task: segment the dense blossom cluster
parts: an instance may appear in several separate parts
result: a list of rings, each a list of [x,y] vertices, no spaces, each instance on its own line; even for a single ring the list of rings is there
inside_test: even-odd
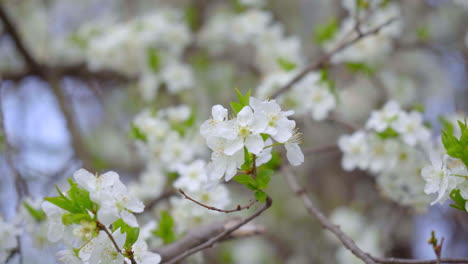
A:
[[[231,205],[231,193],[224,181],[234,180],[253,191],[256,202],[267,202],[266,190],[271,177],[282,161],[274,147],[283,145],[286,158],[292,166],[300,166],[305,160],[299,144],[302,139],[292,115],[310,116],[316,121],[323,121],[345,100],[353,102],[352,87],[347,83],[347,89],[335,90],[335,83],[330,76],[341,76],[341,65],[356,75],[347,77],[379,83],[389,101],[380,109],[372,112],[364,128],[339,138],[338,145],[343,154],[341,166],[347,171],[359,169],[374,175],[379,188],[384,195],[402,205],[423,209],[430,203],[433,195],[437,195],[432,204],[452,198],[454,208],[468,212],[468,154],[464,154],[468,141],[468,129],[463,117],[446,118],[441,145],[433,146],[429,129],[419,111],[405,111],[401,108],[412,104],[416,95],[416,81],[383,62],[394,49],[394,41],[403,34],[400,3],[396,1],[378,0],[359,1],[341,0],[345,17],[320,26],[323,32],[315,41],[327,56],[311,72],[299,37],[290,34],[271,12],[264,9],[266,0],[236,0],[232,5],[214,4],[199,14],[197,10],[161,7],[154,11],[137,12],[133,18],[111,18],[100,16],[98,20],[83,23],[71,33],[50,37],[47,19],[51,11],[28,0],[13,4],[13,0],[4,0],[8,4],[7,13],[25,19],[18,25],[18,31],[34,58],[42,65],[61,68],[69,65],[84,67],[85,74],[109,74],[124,79],[130,87],[137,86],[146,109],[137,114],[130,125],[130,136],[134,141],[138,159],[144,167],[138,178],[126,185],[115,171],[95,175],[83,169],[76,171],[66,187],[57,187],[58,196],[34,200],[21,197],[22,203],[15,218],[9,222],[0,217],[0,263],[5,262],[19,250],[22,234],[28,234],[36,248],[54,245],[61,249],[55,256],[63,264],[118,264],[125,263],[152,264],[161,262],[161,256],[149,250],[177,241],[197,225],[221,217],[219,212]],[[238,93],[239,102],[231,102],[232,114],[223,106],[216,103],[211,110],[211,118],[200,124],[195,112],[203,109],[183,104],[163,108],[165,96],[172,101],[185,102],[184,93],[202,83],[204,77],[199,68],[226,57],[252,71],[259,82],[253,92],[255,97]],[[339,226],[367,253],[378,257],[384,253],[377,227],[353,210],[338,208],[331,214],[331,221]],[[263,245],[258,241],[251,241],[233,247],[233,262],[254,263],[265,261],[266,256],[258,251]],[[0,67],[13,71],[27,69],[13,48],[11,39],[4,37],[1,42]],[[337,263],[362,263],[343,246],[339,246],[336,255]],[[334,50],[354,38],[361,38],[338,51]],[[247,56],[237,56],[239,49],[247,50]],[[187,199],[174,194],[179,189]],[[228,83],[222,75],[217,83]],[[190,96],[202,95],[192,89]],[[368,114],[368,110],[354,110]],[[2,22],[1,29],[8,32]]]
[[[57,253],[57,258],[63,263],[82,263],[87,264],[100,263],[119,264],[132,258],[141,264],[158,263],[161,259],[159,255],[148,251],[146,242],[139,238],[139,226],[134,213],[141,213],[144,209],[143,203],[129,193],[125,185],[121,182],[117,173],[113,172],[108,172],[101,175],[94,175],[83,169],[79,169],[74,175],[74,180],[69,180],[70,186],[69,191],[63,192],[57,188],[60,196],[48,198],[42,204],[42,209],[47,217],[48,229],[47,238],[52,242],[62,241],[68,248]],[[106,232],[112,232],[112,236]]]
[[[267,101],[261,101],[253,97],[249,97],[249,105],[243,106],[234,119],[228,119],[228,110],[219,104],[212,107],[212,118],[206,121],[202,124],[200,132],[204,136],[209,147],[213,152],[211,156],[212,160],[208,166],[210,171],[210,179],[215,181],[223,177],[228,181],[236,175],[237,171],[244,162],[244,149],[258,157],[256,164],[258,166],[267,162],[271,159],[271,148],[274,144],[272,138],[279,144],[284,144],[287,151],[287,157],[290,163],[295,166],[302,164],[304,160],[304,156],[298,145],[299,136],[295,128],[296,122],[287,118],[295,112],[282,110],[275,100]]]
[[[428,198],[423,191],[423,181],[419,173],[427,159],[427,148],[432,145],[430,138],[430,131],[423,123],[421,113],[415,111],[409,112],[404,112],[396,102],[390,100],[381,110],[373,111],[366,124],[366,129],[357,131],[350,135],[344,135],[338,140],[338,144],[343,154],[342,165],[345,170],[352,170],[356,168],[367,170],[377,177],[377,182],[380,188],[386,196],[402,204],[422,208],[426,206]]]
[[[202,158],[206,155],[206,148],[200,138],[193,112],[188,105],[180,105],[175,107],[164,108],[157,111],[144,110],[136,116],[133,122],[132,135],[137,140],[137,145],[142,155],[146,160],[146,168],[142,174],[139,182],[132,182],[129,188],[133,194],[146,201],[154,200],[163,193],[164,189],[170,182],[170,174],[178,178],[171,183],[175,189],[182,189],[199,201],[220,208],[224,208],[230,204],[230,197],[227,188],[221,185],[212,190],[207,190],[208,174],[206,163]],[[177,220],[176,228],[179,233],[185,232],[188,228],[212,217],[217,212],[211,211],[207,212],[206,209],[179,197],[172,197],[170,200],[171,208],[169,213]]]

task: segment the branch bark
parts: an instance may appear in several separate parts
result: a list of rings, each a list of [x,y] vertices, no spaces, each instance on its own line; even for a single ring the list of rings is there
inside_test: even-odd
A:
[[[177,252],[177,255],[172,258],[165,257],[168,259],[166,263],[164,256],[163,259],[164,263],[168,264],[172,264],[176,263],[197,252],[201,251],[214,245],[218,242],[225,240],[237,230],[238,230],[252,220],[260,215],[266,210],[271,207],[272,203],[271,197],[267,197],[267,199],[264,205],[252,215],[239,221],[231,226],[227,227],[224,227],[222,232],[218,233],[221,229],[213,230],[209,230],[205,232],[210,234],[210,236],[198,238],[196,234],[189,234],[185,237],[189,242],[192,238],[194,242],[188,243],[183,241],[184,239],[174,243],[174,245],[170,245],[167,247],[175,247],[169,252]],[[163,256],[168,249],[162,248],[156,251]],[[190,247],[186,247],[186,243],[194,246]],[[214,233],[209,233],[212,231]],[[210,238],[207,240],[205,239]]]
[[[283,174],[292,190],[303,202],[306,209],[309,214],[319,221],[323,228],[329,231],[335,235],[348,250],[349,250],[357,257],[367,264],[374,264],[378,263],[383,264],[426,264],[449,263],[468,263],[468,258],[451,258],[427,260],[406,259],[394,258],[382,258],[373,256],[360,249],[352,239],[341,230],[339,226],[333,224],[311,200],[307,195],[306,191],[299,184],[295,176],[286,165],[283,165],[282,170]]]

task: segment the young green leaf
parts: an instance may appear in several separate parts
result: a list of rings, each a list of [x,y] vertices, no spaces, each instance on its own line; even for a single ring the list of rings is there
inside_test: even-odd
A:
[[[260,202],[262,202],[262,203],[266,201],[267,195],[265,192],[261,191],[256,191],[254,194],[255,198]]]
[[[323,44],[330,40],[335,36],[338,31],[338,21],[336,18],[332,17],[326,23],[320,24],[317,25],[314,31],[314,42],[318,44]]]
[[[129,138],[133,139],[134,140],[140,140],[144,142],[148,141],[146,136],[138,127],[133,124],[131,124],[131,127],[129,133]]]
[[[256,180],[257,181],[257,185],[260,189],[264,189],[267,188],[270,181],[272,174],[273,176],[274,171],[269,169],[259,169],[258,172]]]
[[[112,224],[112,232],[116,232],[115,231],[120,228],[120,232],[126,234],[126,240],[123,248],[130,249],[132,246],[137,240],[139,236],[140,228],[136,227],[131,227],[120,218]]]
[[[295,69],[297,65],[294,63],[285,59],[280,57],[280,58],[277,59],[277,62],[281,68],[285,71],[291,71]]]
[[[153,234],[161,238],[162,239],[164,244],[169,244],[175,241],[176,237],[174,229],[174,221],[172,217],[166,211],[162,211],[161,214],[161,218],[159,222],[158,229],[152,231]]]
[[[29,213],[37,222],[41,222],[45,220],[46,219],[46,215],[44,211],[41,209],[36,209],[31,206],[31,205],[26,202],[23,203],[23,204],[26,209]]]
[[[147,52],[148,60],[148,65],[150,69],[154,72],[159,72],[160,68],[160,58],[158,50],[154,48],[149,48]]]

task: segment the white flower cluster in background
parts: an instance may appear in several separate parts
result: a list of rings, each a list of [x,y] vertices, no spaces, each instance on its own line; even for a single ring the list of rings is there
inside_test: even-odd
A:
[[[328,41],[325,45],[325,50],[331,50],[345,41],[348,41],[356,37],[358,33],[353,30],[356,24],[357,16],[361,22],[359,24],[362,32],[366,32],[370,31],[392,19],[396,19],[395,20],[374,34],[358,41],[352,45],[335,54],[332,58],[332,62],[336,63],[351,62],[374,62],[380,60],[387,55],[393,50],[393,40],[401,35],[402,27],[401,18],[401,12],[398,4],[394,2],[380,0],[372,1],[365,1],[369,5],[365,7],[358,7],[360,1],[350,0],[343,0],[343,6],[348,12],[349,16],[343,20],[339,30],[332,40]]]
[[[302,49],[300,39],[294,36],[286,36],[283,25],[278,22],[274,22],[272,13],[268,11],[255,8],[250,8],[238,14],[234,14],[218,12],[208,20],[198,36],[198,42],[212,53],[217,54],[221,53],[228,44],[239,45],[250,45],[254,47],[255,56],[254,63],[264,75],[271,73],[284,71],[280,62],[282,60],[300,67],[304,64]]]
[[[152,111],[148,109],[141,112],[134,118],[132,127],[133,137],[138,140],[136,142],[142,157],[146,160],[146,168],[142,174],[139,182],[131,184],[130,188],[134,194],[144,200],[158,197],[162,192],[167,180],[167,174],[177,172],[181,167],[190,163],[194,160],[197,154],[202,154],[205,149],[199,137],[192,111],[188,105],[180,105],[163,109],[156,111]]]
[[[377,183],[384,194],[393,200],[402,204],[419,208],[426,207],[428,198],[423,191],[423,181],[419,174],[427,159],[427,148],[433,145],[430,139],[430,130],[424,126],[421,113],[415,111],[411,112],[404,112],[395,101],[390,101],[380,110],[372,112],[364,130],[359,130],[350,135],[343,135],[338,141],[338,145],[343,153],[342,166],[347,171],[355,169],[367,170],[377,177]]]
[[[280,102],[296,110],[298,114],[306,114],[311,115],[314,120],[319,121],[326,119],[329,113],[336,108],[337,104],[336,98],[331,89],[329,82],[323,79],[320,73],[316,72],[310,72],[301,80],[292,86],[291,90],[277,98]],[[294,71],[288,72],[276,73],[266,76],[257,88],[257,96],[260,98],[267,98],[284,86],[296,76],[299,72],[295,70]]]
[[[345,233],[352,239],[353,239],[359,248],[373,256],[379,256],[383,255],[383,250],[381,243],[380,230],[375,226],[367,222],[364,216],[353,210],[348,208],[340,207],[333,211],[330,217],[330,221],[334,224],[340,226],[341,230]],[[356,257],[337,240],[332,234],[327,231],[326,235],[339,247],[335,253],[337,264],[360,264],[363,262]]]
[[[0,261],[1,263],[5,263],[8,258],[9,257],[11,252],[17,248],[18,242],[17,236],[20,234],[20,231],[14,224],[7,222],[0,216]]]
[[[100,263],[119,264],[129,261],[124,253],[131,250],[137,263],[142,264],[159,263],[161,259],[159,255],[148,251],[145,241],[138,238],[138,233],[130,233],[126,230],[139,227],[134,213],[141,213],[144,209],[143,203],[129,193],[126,186],[121,182],[117,173],[113,172],[108,172],[101,175],[94,175],[82,168],[74,173],[75,183],[70,179],[70,189],[65,192],[58,190],[60,196],[46,199],[42,204],[42,209],[47,216],[48,232],[48,239],[52,242],[62,241],[68,248],[57,253],[57,258],[63,263],[78,263],[89,264]],[[121,252],[117,250],[105,229],[112,230],[112,235]],[[130,239],[135,240],[129,246],[125,243]]]
[[[146,168],[143,172],[138,182],[131,183],[129,187],[132,193],[145,201],[149,201],[158,197],[163,193],[165,187],[169,182],[169,174],[175,174],[177,178],[172,184],[175,189],[181,189],[194,199],[203,203],[221,209],[227,207],[231,200],[226,186],[220,185],[213,189],[207,190],[208,180],[208,173],[205,161],[200,158],[205,156],[206,149],[200,137],[197,125],[190,107],[186,105],[166,108],[156,111],[144,110],[136,116],[133,122],[134,129],[141,134],[137,145],[142,155],[146,160]],[[169,214],[177,221],[176,225],[177,233],[182,233],[194,226],[210,219],[217,215],[216,211],[211,211],[181,197],[171,197]]]
[[[295,129],[296,124],[294,120],[287,119],[295,112],[291,111],[282,111],[280,107],[275,100],[268,101],[262,101],[250,96],[249,105],[245,106],[238,112],[236,118],[228,119],[228,110],[219,104],[212,107],[212,118],[204,122],[200,129],[201,134],[206,140],[208,147],[212,150],[211,161],[208,165],[209,175],[210,181],[218,181],[223,176],[227,182],[236,175],[238,170],[244,162],[244,148],[257,157],[256,164],[258,166],[267,162],[271,159],[271,149],[273,145],[273,138],[279,144],[284,144],[287,151],[287,158],[292,165],[297,166],[304,162],[304,156],[298,144],[299,136]]]
[[[104,27],[99,24],[92,29],[88,24],[74,34],[71,39],[81,45],[87,64],[91,70],[113,70],[126,75],[132,78],[137,77],[143,99],[152,100],[156,95],[161,84],[165,84],[169,93],[173,94],[193,87],[194,79],[190,66],[183,63],[181,59],[182,53],[189,43],[192,37],[183,15],[178,9],[162,8],[157,11],[136,18],[130,21]]]

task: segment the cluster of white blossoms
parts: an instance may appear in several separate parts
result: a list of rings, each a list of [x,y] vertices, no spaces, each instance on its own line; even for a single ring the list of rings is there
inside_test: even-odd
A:
[[[272,157],[271,152],[272,146],[278,144],[282,144],[286,147],[288,161],[296,167],[304,162],[304,156],[298,144],[299,136],[295,129],[296,124],[294,120],[287,119],[295,112],[291,111],[282,111],[280,107],[275,100],[265,101],[261,101],[253,97],[249,97],[249,104],[242,107],[235,118],[228,119],[228,110],[219,104],[212,107],[212,118],[204,122],[200,129],[200,133],[206,140],[208,147],[212,150],[211,161],[208,165],[209,174],[208,176],[211,181],[217,181],[224,176],[225,180],[228,181],[236,175],[238,170],[244,162],[244,150],[256,156],[256,165],[259,166],[269,161]],[[277,143],[272,143],[274,139]]]
[[[149,252],[145,241],[139,238],[138,234],[139,226],[134,213],[141,213],[144,209],[143,203],[129,193],[127,187],[121,182],[117,173],[113,172],[108,172],[101,175],[94,175],[84,169],[80,169],[74,173],[73,177],[76,182],[70,179],[70,189],[64,192],[57,188],[60,196],[48,198],[42,204],[42,210],[47,215],[48,233],[48,239],[52,242],[62,241],[68,248],[57,253],[57,257],[62,263],[73,264],[92,264],[105,263],[112,264],[131,263],[129,258],[133,258],[138,264],[160,263],[161,257],[157,254]],[[106,232],[112,233],[112,240]]]
[[[176,190],[181,189],[196,200],[217,208],[226,208],[230,203],[231,199],[226,186],[220,185],[213,189],[207,190],[208,180],[208,173],[205,160],[200,159],[206,155],[206,149],[200,137],[197,125],[190,107],[186,105],[166,108],[156,111],[145,110],[138,114],[133,121],[133,128],[137,133],[137,144],[142,155],[146,160],[146,168],[143,172],[138,182],[131,183],[129,188],[132,193],[144,201],[149,201],[160,196],[164,190],[171,182],[169,178],[171,173],[177,177],[171,184]],[[176,226],[177,233],[182,233],[194,226],[215,216],[217,212],[208,210],[194,203],[179,197],[171,197],[169,214],[175,219],[177,219]]]
[[[91,70],[113,70],[131,77],[137,76],[143,99],[152,100],[157,94],[159,87],[164,83],[168,91],[173,94],[185,89],[193,88],[194,77],[190,66],[183,63],[181,57],[184,50],[188,45],[192,37],[182,12],[176,9],[162,8],[157,11],[136,18],[127,22],[105,26],[94,23],[86,24],[70,38],[82,48],[87,64]]]
[[[376,176],[380,188],[385,195],[399,203],[419,208],[427,205],[427,197],[423,191],[423,181],[419,175],[420,171],[427,159],[427,147],[431,146],[430,135],[430,130],[424,126],[421,113],[415,111],[411,112],[404,112],[395,101],[390,101],[380,110],[372,112],[364,130],[359,130],[350,135],[343,135],[338,141],[338,145],[343,153],[342,167],[349,171],[358,168],[362,170],[367,170]]]
[[[291,87],[291,90],[277,98],[280,102],[296,110],[298,114],[306,114],[311,115],[314,120],[319,121],[326,119],[329,113],[337,107],[337,101],[335,96],[332,92],[329,82],[323,78],[321,74],[317,72],[311,72]],[[300,71],[294,70],[289,72],[277,73],[269,75],[261,82],[256,91],[259,98],[267,98],[291,81]]]
[[[249,8],[237,15],[218,13],[209,20],[201,32],[199,37],[201,43],[214,53],[220,53],[228,42],[237,45],[252,45],[255,49],[255,64],[262,73],[263,77],[256,90],[256,96],[261,99],[267,99],[276,91],[294,78],[305,65],[300,39],[294,36],[286,36],[283,25],[273,21],[273,16],[270,12],[256,8]],[[305,78],[293,86],[291,90],[277,100],[300,113],[310,113],[315,120],[322,120],[326,118],[329,112],[336,107],[336,99],[331,90],[328,83],[322,80],[319,73],[309,73]]]
[[[453,191],[458,190],[460,195],[464,200],[468,200],[468,170],[465,162],[461,158],[454,154],[452,148],[446,145],[450,141],[443,136],[451,137],[451,140],[466,136],[466,130],[460,128],[458,122],[464,123],[465,117],[458,115],[454,115],[445,119],[444,119],[451,131],[444,131],[445,135],[442,136],[442,142],[445,141],[443,146],[437,146],[437,149],[430,151],[430,163],[422,169],[421,174],[426,183],[424,191],[428,194],[432,194],[437,193],[437,198],[430,204],[443,203],[451,195]],[[468,211],[468,203],[459,205],[466,211]],[[461,144],[465,145],[467,144],[463,140]]]
[[[264,76],[270,73],[280,72],[284,71],[280,61],[284,61],[297,66],[302,66],[304,63],[301,44],[299,38],[292,36],[286,36],[283,25],[278,22],[273,22],[273,16],[271,12],[253,7],[237,14],[227,13],[216,11],[216,14],[210,17],[198,36],[198,42],[210,52],[216,54],[221,53],[228,44],[242,46],[249,45],[254,47],[255,51],[254,63]]]
[[[6,222],[0,215],[0,262],[2,263],[6,263],[6,261],[12,252],[16,249],[18,245],[18,241],[17,237],[20,233],[20,230],[12,223]]]
[[[364,62],[374,62],[381,59],[390,53],[393,49],[393,40],[400,36],[402,30],[401,13],[399,5],[393,1],[378,0],[364,1],[367,6],[360,6],[359,1],[351,0],[343,0],[343,6],[348,12],[349,16],[342,21],[340,28],[333,38],[324,45],[327,50],[332,50],[341,43],[348,41],[356,37],[358,33],[354,30],[356,23],[356,17],[360,20],[359,24],[361,32],[368,32],[394,19],[391,23],[374,34],[361,39],[352,45],[333,55],[332,62],[336,63],[351,62],[359,63]]]
[[[348,208],[340,207],[333,211],[330,217],[330,221],[334,224],[340,226],[341,230],[345,233],[364,251],[373,256],[383,255],[383,249],[381,245],[381,239],[378,227],[367,222],[363,216],[355,211]],[[338,248],[335,254],[337,263],[340,264],[361,264],[363,261],[355,256],[338,241],[332,234],[327,231],[326,235],[328,236],[330,240],[336,244]]]

